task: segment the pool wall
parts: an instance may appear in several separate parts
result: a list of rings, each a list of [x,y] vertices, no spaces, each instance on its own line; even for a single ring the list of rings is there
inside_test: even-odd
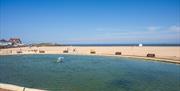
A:
[[[0,49],[0,55],[4,55],[19,54],[73,54],[90,55],[113,55],[120,56],[137,57],[157,59],[165,59],[169,61],[170,62],[180,63],[180,46],[144,46],[140,47],[136,46],[48,46],[50,47],[46,46],[48,47],[24,47],[16,48]],[[150,57],[147,57],[148,56]]]

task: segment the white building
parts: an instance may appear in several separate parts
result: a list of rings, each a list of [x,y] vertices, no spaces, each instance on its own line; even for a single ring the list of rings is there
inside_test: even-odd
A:
[[[12,44],[12,43],[8,41],[4,41],[0,40],[0,46],[11,46]]]

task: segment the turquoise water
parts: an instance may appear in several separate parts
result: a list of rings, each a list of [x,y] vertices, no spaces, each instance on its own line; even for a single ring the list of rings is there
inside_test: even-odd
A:
[[[0,56],[0,83],[6,83],[18,85],[33,88],[44,89],[52,91],[180,91],[180,65],[168,63],[154,61],[141,59],[115,57],[93,56],[89,56],[67,55],[14,55],[12,56]],[[59,56],[64,56],[64,63],[58,63],[56,62]]]

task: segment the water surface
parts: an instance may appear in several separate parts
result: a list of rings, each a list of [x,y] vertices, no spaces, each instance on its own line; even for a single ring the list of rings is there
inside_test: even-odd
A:
[[[142,59],[129,58],[117,57],[93,56],[89,56],[67,55],[12,55],[10,56],[0,56],[0,83],[6,83],[18,85],[33,88],[44,89],[52,91],[180,91],[180,65],[169,63],[160,62]],[[56,62],[59,56],[64,56],[64,63],[58,63]]]

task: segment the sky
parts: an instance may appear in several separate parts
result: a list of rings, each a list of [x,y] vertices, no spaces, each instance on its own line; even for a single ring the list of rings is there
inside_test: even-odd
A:
[[[0,0],[0,39],[8,39],[12,37],[19,37],[25,43],[35,43],[46,42],[66,44],[132,44],[136,43],[157,44],[163,44],[161,43],[170,44],[180,44],[180,0]]]

